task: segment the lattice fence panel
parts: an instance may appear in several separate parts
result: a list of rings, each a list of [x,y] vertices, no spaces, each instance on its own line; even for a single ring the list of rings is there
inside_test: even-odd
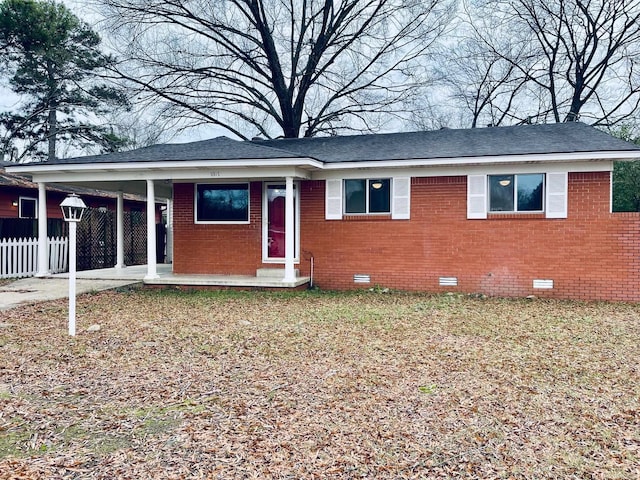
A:
[[[85,270],[105,268],[110,268],[115,265],[116,253],[115,212],[101,209],[86,209],[82,220],[78,226],[77,261],[77,270]]]
[[[135,265],[146,264],[147,260],[146,243],[147,236],[146,225],[146,212],[142,211],[125,212],[124,219],[124,259],[126,265]]]

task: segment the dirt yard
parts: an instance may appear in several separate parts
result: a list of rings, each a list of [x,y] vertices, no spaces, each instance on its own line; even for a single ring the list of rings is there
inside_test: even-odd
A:
[[[0,478],[93,479],[403,479],[407,478],[640,479],[640,305],[485,299],[455,295],[433,296],[396,293],[218,293],[136,290],[85,295],[78,298],[78,337],[68,337],[66,299],[0,312]]]

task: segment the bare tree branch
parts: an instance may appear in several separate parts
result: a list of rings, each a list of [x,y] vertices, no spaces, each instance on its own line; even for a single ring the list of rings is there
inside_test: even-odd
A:
[[[481,3],[469,1],[465,2],[467,33],[465,41],[474,46],[479,53],[472,58],[467,55],[465,61],[475,62],[476,71],[475,78],[459,70],[466,53],[458,51],[453,65],[458,67],[454,74],[474,81],[473,86],[462,91],[454,89],[454,96],[466,103],[468,109],[471,104],[473,125],[478,117],[487,118],[496,98],[502,97],[509,100],[501,104],[504,112],[503,120],[511,119],[535,118],[539,121],[575,121],[583,117],[598,125],[614,125],[624,119],[636,116],[640,102],[640,83],[633,65],[640,60],[640,0],[490,0]],[[511,65],[509,75],[504,76],[495,68],[502,61]],[[537,112],[529,110],[537,104]],[[486,90],[489,83],[495,88]]]
[[[400,114],[410,90],[420,88],[428,79],[416,77],[432,46],[453,14],[454,0],[97,0],[101,3],[111,37],[123,39],[116,47],[122,60],[116,72],[137,88],[146,101],[171,104],[170,113],[225,128],[241,138],[248,138],[257,132],[268,137],[281,135],[286,137],[311,136],[340,129],[366,131],[373,127],[367,114],[380,115],[386,109],[391,116]]]

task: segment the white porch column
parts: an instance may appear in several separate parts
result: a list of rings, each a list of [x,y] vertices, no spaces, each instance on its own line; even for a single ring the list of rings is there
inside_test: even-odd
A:
[[[285,274],[282,282],[295,282],[295,276],[294,261],[295,257],[295,244],[294,240],[295,236],[294,207],[294,200],[293,177],[286,177],[285,211]]]
[[[173,264],[173,199],[167,199],[166,206],[167,223],[166,226],[166,263]]]
[[[155,190],[153,180],[146,180],[147,186],[147,273],[144,279],[153,279],[158,278],[156,256],[156,236],[155,213]]]
[[[49,275],[49,256],[48,241],[47,220],[46,183],[39,182],[38,185],[38,260],[36,277],[43,277]]]
[[[125,268],[124,259],[124,215],[123,194],[122,190],[117,192],[116,207],[116,263],[115,268]]]

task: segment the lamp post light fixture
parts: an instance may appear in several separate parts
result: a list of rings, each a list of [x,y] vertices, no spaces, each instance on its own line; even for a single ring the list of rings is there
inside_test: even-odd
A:
[[[84,212],[87,207],[81,198],[74,194],[69,194],[60,205],[62,210],[64,219],[69,225],[69,320],[68,327],[70,336],[75,336],[76,331],[75,318],[76,294],[76,252],[77,230],[77,225],[81,220]]]

